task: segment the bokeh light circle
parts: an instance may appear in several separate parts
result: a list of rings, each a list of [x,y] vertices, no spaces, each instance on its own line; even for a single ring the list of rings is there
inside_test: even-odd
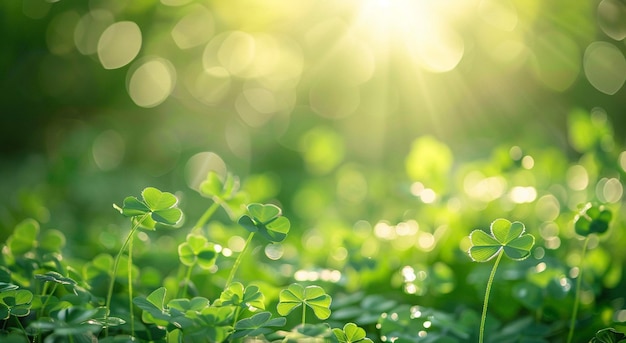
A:
[[[140,64],[135,70],[128,71],[130,76],[127,87],[128,92],[132,100],[139,106],[148,108],[156,106],[165,101],[172,91],[174,87],[176,78],[176,73],[174,67],[168,60],[161,58],[152,58]]]

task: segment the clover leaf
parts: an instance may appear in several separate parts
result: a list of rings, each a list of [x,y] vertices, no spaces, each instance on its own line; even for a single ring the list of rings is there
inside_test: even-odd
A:
[[[250,337],[256,337],[261,335],[265,335],[274,331],[274,330],[269,327],[283,327],[286,323],[286,318],[282,317],[271,319],[271,312],[263,311],[252,316],[238,321],[235,326],[235,331],[232,336],[233,338]]]
[[[14,255],[22,255],[34,248],[37,244],[37,235],[39,234],[40,228],[39,223],[33,219],[25,219],[16,226],[12,235],[7,239],[7,245]]]
[[[601,205],[598,206],[587,203],[574,218],[574,226],[577,234],[586,237],[593,233],[603,234],[608,230],[609,224],[612,218],[612,212]]]
[[[247,206],[249,214],[242,216],[239,220],[239,224],[249,231],[253,233],[257,232],[272,242],[282,242],[286,237],[290,228],[290,223],[288,219],[281,215],[281,210],[278,206],[271,204],[262,204],[254,203]]]
[[[166,291],[165,287],[159,287],[145,298],[141,296],[133,298],[133,303],[138,307],[143,310],[142,315],[142,320],[147,323],[154,323],[158,325],[167,325],[171,317],[165,307],[165,301]]]
[[[204,269],[210,269],[215,263],[217,253],[213,244],[208,242],[206,238],[200,235],[190,234],[187,237],[186,242],[181,243],[178,247],[178,252],[181,263],[190,267],[197,264]]]
[[[471,232],[470,237],[471,246],[468,252],[470,257],[477,262],[485,262],[491,260],[503,249],[505,254],[510,258],[514,260],[522,260],[526,258],[530,255],[530,251],[535,241],[534,236],[528,234],[524,234],[525,228],[524,224],[517,221],[512,223],[505,219],[500,218],[492,222],[490,228],[491,236],[483,231],[478,229]]]
[[[277,310],[279,314],[284,316],[301,306],[306,307],[310,307],[313,311],[316,317],[323,320],[328,318],[331,313],[330,307],[332,299],[321,287],[315,285],[304,287],[297,283],[293,283],[279,293],[279,302],[277,306]],[[303,325],[305,321],[305,308],[303,308]]]
[[[124,199],[122,207],[112,205],[124,216],[136,218],[150,214],[141,222],[141,226],[148,229],[155,230],[156,223],[167,225],[175,225],[180,222],[182,215],[182,211],[176,207],[178,200],[174,195],[168,192],[163,192],[153,187],[147,187],[141,192],[142,200],[132,196],[127,197]]]
[[[244,285],[238,282],[233,282],[221,293],[219,301],[223,305],[232,305],[247,308],[251,306],[258,309],[264,310],[265,306],[264,302],[265,298],[256,285],[250,285],[244,289]]]
[[[617,342],[617,343],[626,341],[626,335],[623,333],[616,330],[612,328],[606,328],[601,330],[597,331],[596,335],[590,341],[590,343],[612,343]]]
[[[336,328],[332,329],[332,331],[336,337],[339,343],[351,343],[360,342],[364,343],[373,341],[366,337],[365,330],[359,327],[353,323],[348,323],[344,325],[343,329]]]
[[[33,295],[31,291],[22,289],[12,290],[0,293],[0,319],[7,319],[11,316],[22,317],[30,315],[31,303],[33,299]]]

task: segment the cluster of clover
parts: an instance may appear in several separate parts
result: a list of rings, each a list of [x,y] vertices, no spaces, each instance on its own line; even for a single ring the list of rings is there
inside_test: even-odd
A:
[[[332,329],[325,323],[315,325],[306,323],[307,308],[321,321],[330,318],[332,297],[320,286],[294,283],[280,291],[276,311],[282,317],[274,317],[265,307],[265,297],[258,286],[233,282],[243,256],[256,234],[271,242],[282,242],[289,233],[290,223],[276,204],[247,204],[245,214],[238,218],[238,224],[250,232],[245,244],[234,263],[219,298],[212,301],[204,297],[188,297],[188,288],[194,268],[210,269],[219,255],[214,244],[208,241],[201,230],[220,206],[230,213],[245,202],[238,180],[230,174],[223,178],[211,171],[200,185],[199,192],[213,201],[178,247],[179,260],[187,269],[176,297],[166,302],[166,287],[159,287],[146,296],[133,296],[133,240],[138,230],[158,230],[165,226],[175,226],[180,223],[183,215],[173,194],[150,187],[143,190],[140,198],[129,196],[116,209],[131,220],[131,228],[116,257],[92,262],[91,276],[103,274],[108,283],[104,304],[83,286],[79,273],[63,265],[60,251],[64,238],[60,232],[50,229],[37,241],[40,226],[33,220],[26,220],[19,225],[9,239],[3,252],[3,264],[27,270],[33,281],[4,266],[0,267],[0,317],[7,342],[90,342],[99,337],[101,342],[129,342],[137,340],[176,342],[213,342],[236,341],[254,337],[290,342],[314,338],[330,339],[341,343],[356,342],[371,342],[363,328],[352,322]],[[487,283],[479,331],[479,342],[483,343],[489,296],[498,265],[503,255],[514,260],[522,260],[529,257],[536,239],[525,231],[525,224],[500,218],[491,223],[489,234],[481,230],[471,231],[469,255],[475,262],[486,262],[496,258]],[[590,235],[607,232],[613,214],[602,206],[587,204],[575,218],[575,232],[584,237],[583,260]],[[128,313],[112,313],[112,302],[119,268],[126,268]],[[579,302],[582,274],[582,269],[578,277],[567,343],[572,341]],[[609,328],[599,331],[595,339],[600,342],[623,339],[624,335]],[[287,324],[287,316],[297,309],[301,309],[301,324],[289,331],[281,330]],[[432,317],[428,309],[410,308],[410,317]],[[25,327],[21,320],[36,310],[36,318]],[[67,290],[61,299],[55,296],[58,286]],[[135,308],[141,309],[141,320],[134,319]],[[34,284],[43,285],[36,295],[32,290]],[[384,322],[387,316],[378,314]]]

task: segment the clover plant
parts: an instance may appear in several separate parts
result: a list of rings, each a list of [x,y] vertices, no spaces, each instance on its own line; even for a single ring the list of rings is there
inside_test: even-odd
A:
[[[202,267],[202,269],[209,269],[214,265],[217,255],[214,244],[209,242],[205,237],[197,234],[188,234],[185,242],[181,243],[178,247],[178,253],[180,261],[183,265],[187,266],[187,270],[183,283],[184,285],[181,296],[185,296],[191,277],[191,273],[195,265]]]
[[[135,233],[140,227],[149,230],[156,230],[158,224],[172,226],[178,224],[182,218],[182,211],[176,207],[178,203],[178,199],[172,194],[167,192],[163,192],[153,187],[147,187],[142,192],[142,201],[135,197],[131,196],[125,198],[121,207],[114,204],[113,207],[126,217],[130,217],[133,224],[131,229],[126,239],[115,258],[114,264],[106,300],[106,306],[105,322],[109,314],[115,279],[121,256],[128,246],[128,286],[130,314],[131,335],[134,335],[134,318],[132,306],[132,295],[133,291],[132,282],[132,261],[133,239]],[[108,326],[106,326],[106,332],[108,335]]]
[[[530,256],[530,251],[534,244],[535,238],[530,234],[525,233],[525,228],[524,224],[518,221],[512,223],[506,219],[500,218],[492,222],[490,228],[490,235],[478,229],[471,232],[469,238],[470,238],[471,246],[468,252],[472,260],[478,262],[487,262],[495,257],[496,259],[488,280],[485,294],[480,326],[479,339],[479,343],[484,342],[484,330],[489,299],[491,288],[497,268],[502,256],[505,255],[513,260],[523,260]]]
[[[366,331],[353,323],[346,323],[342,329],[338,328],[332,329],[333,333],[339,342],[340,343],[355,343],[359,342],[364,343],[372,343],[373,341],[366,337]]]
[[[626,342],[626,334],[619,332],[612,328],[607,328],[600,330],[596,333],[595,337],[592,338],[589,343],[622,343]]]
[[[569,343],[572,341],[579,304],[583,270],[582,266],[585,256],[590,236],[594,234],[603,234],[608,230],[610,222],[612,218],[612,212],[601,205],[594,205],[587,202],[580,210],[574,218],[574,227],[577,234],[585,238],[581,254],[581,266],[577,277],[575,298],[570,323],[567,341]]]
[[[226,282],[226,287],[231,283],[241,261],[243,255],[255,234],[258,233],[267,239],[272,242],[281,242],[286,238],[290,228],[290,222],[287,217],[282,216],[282,212],[280,208],[273,204],[264,204],[252,203],[247,206],[248,213],[239,218],[238,223],[250,232],[243,248],[233,266]]]
[[[240,180],[229,172],[223,180],[215,171],[209,171],[205,179],[199,184],[198,192],[204,197],[212,199],[213,203],[203,214],[198,220],[192,231],[199,229],[205,224],[221,205],[231,218],[235,218],[239,214],[240,210],[247,198],[247,194],[240,190]]]
[[[316,317],[323,320],[328,318],[331,313],[330,307],[332,300],[331,296],[327,294],[320,286],[313,285],[305,287],[297,283],[293,283],[279,293],[279,302],[277,306],[277,310],[280,315],[285,316],[292,312],[295,308],[302,307],[302,325],[306,325],[306,308],[308,307],[312,309]]]

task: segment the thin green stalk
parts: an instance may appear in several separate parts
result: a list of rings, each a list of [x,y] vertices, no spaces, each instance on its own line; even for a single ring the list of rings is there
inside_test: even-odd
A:
[[[188,267],[187,271],[185,276],[184,283],[182,290],[178,296],[179,297],[185,297],[187,293],[188,288],[188,284],[190,283],[191,276],[193,268],[193,265]]]
[[[581,256],[581,263],[579,269],[579,273],[577,277],[576,290],[574,306],[572,312],[570,323],[570,327],[568,335],[567,343],[571,343],[573,336],[579,303],[581,287],[582,283],[582,277],[583,271],[582,264],[584,260],[589,240],[589,236],[588,235],[584,242],[583,248]]]
[[[134,318],[133,307],[132,296],[133,292],[132,267],[132,262],[133,240],[134,234],[129,235],[128,252],[128,266],[127,264],[128,272],[128,281],[129,313],[130,317],[131,337],[134,337]]]
[[[302,324],[303,328],[305,326],[306,312],[306,305],[304,304],[302,304],[303,309],[302,312]]]
[[[150,215],[150,213],[146,213],[135,223],[131,229],[129,234],[126,239],[121,248],[118,252],[115,258],[114,262],[113,271],[111,277],[107,294],[106,302],[105,307],[104,322],[107,323],[110,310],[111,299],[112,297],[115,280],[121,256],[128,245],[132,237],[139,227],[142,222]],[[108,324],[105,324],[105,337],[109,336],[108,335]]]
[[[58,285],[57,283],[54,283],[52,290],[44,303],[43,303],[41,308],[39,312],[39,316],[40,318],[43,317],[45,308],[47,305],[51,297],[54,293],[55,292]],[[46,282],[45,282],[42,294],[42,296],[45,296],[47,291],[48,285],[50,283]]]
[[[490,293],[492,284],[495,276],[496,271],[504,251],[505,250],[501,249],[497,257],[488,280],[486,291],[484,299],[483,309],[481,319],[479,338],[479,343],[483,343],[484,339],[484,329],[485,325],[488,306],[489,298]]]
[[[205,225],[206,223],[214,213],[219,207],[220,206],[219,202],[214,200],[214,202],[203,214],[198,220],[192,229],[192,231],[199,229]]]
[[[244,247],[237,258],[231,270],[228,278],[226,282],[225,287],[228,287],[232,281],[237,270],[241,262],[242,258],[254,235],[254,232],[251,232],[248,237],[245,243]]]
[[[240,306],[236,306],[238,307],[236,308],[233,320],[233,327],[235,327],[241,308]]]
[[[21,322],[17,316],[13,316],[15,319],[24,336],[26,337],[27,341],[30,341],[27,334],[25,329]]]

